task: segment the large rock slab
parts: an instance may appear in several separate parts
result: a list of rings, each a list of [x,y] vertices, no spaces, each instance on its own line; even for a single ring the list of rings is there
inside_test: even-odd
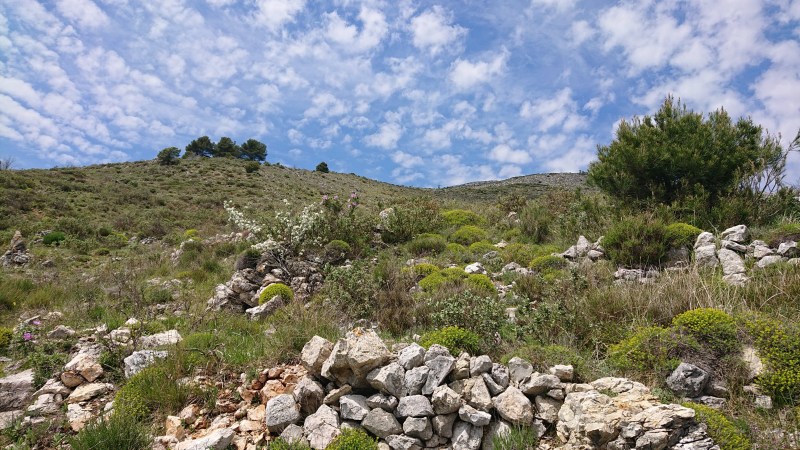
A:
[[[148,366],[154,364],[157,360],[166,358],[168,355],[168,351],[144,350],[133,352],[133,353],[124,359],[124,373],[127,379],[128,378],[138,373]]]
[[[726,248],[719,249],[718,256],[719,260],[722,266],[724,275],[730,275],[742,273],[746,271],[744,260],[737,252]]]
[[[517,388],[510,385],[503,393],[492,399],[494,407],[503,419],[513,424],[530,425],[533,421],[534,415],[532,402]]]
[[[686,397],[699,397],[702,393],[711,378],[708,373],[702,369],[694,365],[683,362],[666,378],[666,383],[669,388],[678,395]]]
[[[151,349],[163,346],[175,345],[182,340],[182,337],[177,330],[174,329],[163,332],[141,337],[139,340],[139,346],[143,349]]]
[[[19,410],[27,406],[30,401],[33,390],[33,381],[34,373],[32,368],[19,373],[0,378],[0,412]]]
[[[340,421],[337,412],[326,405],[323,405],[313,414],[306,418],[303,426],[305,436],[308,441],[311,448],[321,450],[325,449],[340,433]]]
[[[99,362],[102,353],[102,349],[99,345],[93,344],[83,344],[78,352],[64,367],[64,371],[79,375],[89,382],[93,382],[103,375],[103,369]]]
[[[400,434],[404,431],[400,424],[393,414],[382,409],[377,408],[370,411],[363,420],[361,424],[367,431],[381,438],[385,438],[387,436]]]
[[[282,394],[270,399],[267,403],[265,413],[265,423],[268,430],[272,433],[279,433],[285,429],[288,425],[295,423],[301,419],[300,412],[293,395],[289,394]]]
[[[437,386],[438,387],[452,370],[456,361],[449,353],[445,355],[439,355],[426,361],[425,364],[429,369],[428,377],[422,391],[423,395],[431,395]]]
[[[176,445],[175,450],[226,450],[231,444],[236,433],[231,428],[223,428],[214,430],[204,437],[181,442]]]
[[[84,384],[78,387],[71,393],[67,399],[67,403],[78,403],[86,401],[111,391],[114,389],[114,385],[107,383],[91,383],[87,384]]]
[[[314,335],[304,346],[301,352],[301,363],[307,371],[317,377],[321,377],[322,366],[325,361],[330,355],[333,348],[333,343],[324,338]]]
[[[747,244],[750,239],[750,234],[747,225],[736,225],[736,226],[729,228],[725,230],[721,233],[721,239],[727,240],[741,244]]]

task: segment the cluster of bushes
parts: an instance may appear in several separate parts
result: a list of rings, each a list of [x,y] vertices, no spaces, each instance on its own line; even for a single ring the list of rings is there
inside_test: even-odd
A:
[[[607,231],[602,242],[603,247],[613,262],[628,267],[649,267],[658,266],[666,262],[667,253],[671,248],[690,247],[702,230],[689,224],[683,223],[674,223],[667,225],[660,219],[654,216],[646,214],[640,214],[622,218]]]

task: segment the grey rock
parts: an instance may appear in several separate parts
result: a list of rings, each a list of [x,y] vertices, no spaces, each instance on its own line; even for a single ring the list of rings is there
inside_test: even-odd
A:
[[[500,385],[495,382],[490,373],[482,373],[481,376],[489,392],[493,397],[501,393],[506,389]]]
[[[350,342],[348,346],[347,357],[347,361],[357,380],[361,380],[365,379],[367,374],[374,369],[381,366],[390,359],[391,354],[381,339],[374,330],[363,330],[359,332],[349,332],[346,337]]]
[[[74,374],[78,374],[83,377],[86,381],[92,382],[103,376],[103,369],[99,362],[103,350],[99,345],[93,344],[88,344],[80,343],[79,350],[64,367],[64,371]]]
[[[436,388],[432,394],[431,401],[433,407],[436,414],[440,415],[444,415],[456,412],[463,403],[463,397],[446,385],[441,385]]]
[[[496,437],[500,438],[508,435],[513,430],[512,425],[502,420],[494,421],[490,425],[484,428],[483,442],[482,443],[481,450],[494,450],[495,448],[493,440]]]
[[[477,356],[470,359],[470,376],[473,377],[480,375],[480,374],[489,372],[492,368],[492,361],[488,355],[480,355],[482,356]]]
[[[505,366],[501,364],[495,363],[492,367],[491,376],[495,383],[500,386],[504,389],[509,386],[510,378],[509,369]]]
[[[755,348],[751,345],[747,345],[742,348],[741,359],[746,364],[748,371],[748,381],[751,381],[764,373],[764,365]]]
[[[143,349],[150,349],[163,346],[174,345],[183,340],[182,337],[177,330],[174,329],[163,332],[141,337],[139,340],[139,346]]]
[[[445,347],[441,345],[437,344],[433,344],[427,350],[424,358],[424,362],[427,362],[435,358],[440,356],[444,356],[451,357],[449,350]]]
[[[324,403],[325,393],[321,384],[316,381],[309,375],[304,375],[297,383],[292,393],[293,396],[300,409],[301,415],[306,416],[312,414]]]
[[[96,382],[94,383],[84,384],[78,387],[71,393],[67,399],[67,403],[78,403],[83,402],[104,394],[113,390],[114,386],[109,383],[102,383]]]
[[[29,403],[33,389],[33,382],[34,374],[33,369],[29,369],[0,379],[0,412],[12,411],[22,409]]]
[[[206,436],[197,439],[193,439],[181,442],[176,445],[175,450],[225,450],[230,446],[235,435],[235,433],[232,429],[226,428],[218,429],[213,431]]]
[[[403,435],[389,435],[391,436],[386,436],[385,440],[392,450],[421,450],[423,443],[418,439]]]
[[[400,397],[404,396],[405,371],[400,364],[394,362],[385,366],[375,369],[367,375],[367,380],[372,387],[386,393],[396,397]]]
[[[787,261],[785,260],[787,259],[779,255],[768,255],[759,260],[756,264],[756,267],[762,269],[771,265]]]
[[[414,343],[399,351],[397,362],[406,370],[410,370],[423,364],[426,352],[424,348],[418,344]]]
[[[459,421],[454,425],[452,441],[452,450],[478,450],[481,444],[483,433],[482,427],[476,427],[468,423]]]
[[[134,352],[123,360],[124,362],[124,372],[126,379],[138,373],[145,368],[155,363],[159,359],[163,359],[167,357],[168,353],[167,351],[147,350],[140,350]]]
[[[695,250],[701,247],[712,245],[717,245],[713,234],[709,232],[703,232],[698,235],[694,244],[694,248]]]
[[[487,272],[483,265],[479,262],[474,262],[474,263],[467,265],[464,270],[466,274],[486,274]]]
[[[541,395],[556,387],[560,386],[561,382],[559,378],[555,375],[534,373],[520,385],[520,390],[527,395]]]
[[[524,380],[533,374],[533,366],[527,361],[519,357],[515,357],[508,361],[508,369],[510,376],[510,384],[517,386]]]
[[[378,408],[382,409],[386,411],[393,412],[397,406],[398,402],[397,397],[385,395],[380,393],[376,393],[367,398],[367,405],[371,408]]]
[[[343,396],[352,393],[352,386],[348,385],[343,386],[332,390],[324,397],[323,402],[326,405],[332,405],[338,403],[339,399]]]
[[[719,260],[716,254],[716,246],[712,244],[695,248],[694,258],[696,267],[701,267],[714,268],[719,265]]]
[[[727,240],[722,240],[719,246],[723,249],[728,249],[734,251],[738,253],[743,254],[747,252],[747,246],[739,243]]]
[[[742,244],[749,242],[750,236],[749,230],[746,225],[738,225],[727,229],[723,231],[721,235],[721,239],[730,241]]]
[[[702,369],[694,365],[682,362],[666,379],[666,383],[669,388],[678,395],[689,397],[698,397],[703,391],[710,378],[709,374]]]
[[[721,278],[727,283],[734,286],[743,286],[749,282],[750,278],[744,273],[735,273],[733,274],[725,275]]]
[[[462,405],[458,412],[459,417],[462,421],[467,422],[473,425],[482,427],[483,426],[488,425],[491,419],[491,415],[486,412],[477,410],[469,405]]]
[[[423,386],[422,393],[425,395],[431,395],[436,387],[440,385],[451,371],[456,359],[448,354],[446,355],[440,355],[428,360],[426,359],[425,365],[430,369],[425,385]]]
[[[365,418],[370,409],[367,403],[366,397],[359,395],[346,395],[341,397],[339,401],[340,409],[340,416],[342,419],[360,421]]]
[[[492,399],[493,405],[501,417],[505,420],[514,424],[528,425],[532,423],[534,418],[533,406],[530,400],[517,388],[510,386],[501,394]]]
[[[295,424],[291,424],[284,429],[279,436],[287,443],[292,444],[307,445],[308,443],[304,435],[303,427]]]
[[[404,390],[403,388],[404,395],[418,395],[422,393],[422,389],[426,382],[430,369],[426,366],[419,366],[406,372],[404,380]]]
[[[71,328],[63,325],[59,325],[47,334],[48,339],[64,339],[75,335],[77,333]]]
[[[482,411],[489,411],[493,408],[491,395],[482,377],[478,376],[469,379],[468,390],[465,396],[468,404]]]
[[[676,443],[671,448],[671,450],[720,450],[720,447],[714,443],[707,433],[707,426],[703,422],[692,426],[688,429],[685,435]]]
[[[457,418],[457,413],[449,413],[451,414],[439,415],[432,418],[432,425],[434,433],[444,438],[451,438],[453,434],[453,426]]]
[[[27,408],[28,415],[33,416],[51,415],[60,411],[60,401],[61,396],[57,394],[42,394],[37,397],[34,403]]]
[[[268,400],[265,411],[265,424],[268,430],[272,433],[279,433],[285,429],[288,425],[298,422],[301,418],[299,409],[292,394],[282,394]]]
[[[773,408],[773,403],[771,397],[764,395],[757,395],[754,400],[754,404],[757,408],[769,410]]]
[[[400,398],[395,415],[400,418],[411,417],[429,417],[434,415],[434,412],[431,403],[428,398],[423,395],[414,395]]]
[[[404,434],[413,438],[418,438],[424,440],[432,439],[433,433],[432,424],[428,418],[420,418],[408,417],[403,424],[403,430]]]
[[[547,396],[539,395],[535,397],[536,413],[536,417],[546,422],[553,424],[558,420],[558,414],[563,402],[557,400]]]
[[[403,429],[402,427],[394,415],[380,408],[376,408],[369,412],[362,422],[362,426],[371,433],[381,438],[402,433]]]
[[[471,358],[469,354],[463,351],[456,360],[454,366],[451,376],[455,380],[465,379],[470,377],[470,364]]]
[[[286,305],[288,301],[283,296],[277,295],[262,304],[245,309],[245,313],[251,321],[257,321],[265,319],[273,314]]]
[[[719,410],[724,408],[726,404],[726,400],[723,398],[711,396],[699,396],[701,397],[692,398],[691,401],[695,403],[701,404]]]
[[[556,365],[549,368],[549,373],[558,377],[560,381],[567,382],[572,381],[574,374],[574,369],[572,365]]]
[[[308,440],[311,448],[320,450],[324,449],[341,433],[339,418],[335,410],[326,405],[322,405],[316,412],[305,419],[303,427],[305,436]]]
[[[743,258],[736,252],[726,248],[721,248],[718,253],[718,257],[722,266],[724,275],[731,275],[745,272],[745,267]]]

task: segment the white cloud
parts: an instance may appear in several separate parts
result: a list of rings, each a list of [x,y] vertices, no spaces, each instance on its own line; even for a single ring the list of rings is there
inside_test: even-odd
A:
[[[586,118],[577,113],[578,107],[576,102],[572,97],[572,90],[569,88],[564,88],[559,91],[551,98],[538,99],[534,101],[524,101],[520,109],[520,117],[527,119],[532,119],[538,123],[537,128],[540,132],[545,132],[555,127],[559,127],[566,131],[572,131],[584,128],[587,124]]]
[[[473,62],[468,60],[458,59],[452,64],[449,78],[457,90],[464,90],[472,88],[480,84],[488,82],[494,77],[503,73],[505,66],[510,54],[504,47],[500,52],[488,60],[481,60]]]
[[[559,12],[563,12],[574,9],[577,0],[531,0],[531,7],[541,7],[545,8],[554,9]]]
[[[398,123],[388,122],[381,125],[377,133],[365,137],[364,142],[368,145],[375,147],[378,147],[386,149],[391,149],[395,148],[404,131],[402,126]]]
[[[571,42],[573,46],[579,46],[596,35],[596,30],[590,25],[588,21],[583,20],[579,20],[572,23],[569,34],[571,38]]]
[[[304,9],[305,5],[305,0],[257,0],[257,11],[255,17],[257,23],[266,27],[272,32],[276,32],[282,28],[285,24],[293,22],[296,15]]]
[[[435,5],[430,9],[413,18],[410,23],[413,45],[419,49],[428,51],[430,54],[435,55],[463,38],[468,33],[466,29],[458,25],[452,25],[452,17],[440,5]]]
[[[335,97],[334,95],[326,91],[325,93],[319,94],[313,97],[311,106],[304,112],[304,116],[308,118],[330,117],[341,116],[347,112],[347,107],[344,102]]]
[[[98,28],[107,25],[110,21],[108,17],[95,3],[90,0],[58,0],[56,4],[57,8],[62,15],[68,19],[79,24],[80,26],[88,28]]]
[[[523,174],[522,170],[519,166],[511,165],[503,165],[498,173],[499,178],[505,179],[520,176]]]
[[[397,151],[393,153],[391,158],[393,162],[403,168],[407,169],[423,165],[425,163],[421,157],[408,153],[401,151]]]
[[[338,15],[335,11],[328,14],[328,22],[326,34],[329,39],[342,47],[345,51],[358,53],[371,50],[379,45],[388,32],[388,26],[383,13],[378,10],[365,7],[362,7],[358,16],[363,25],[362,30],[359,32],[356,26],[348,23]]]
[[[531,156],[525,151],[512,149],[508,144],[499,144],[492,149],[489,153],[489,158],[495,161],[503,163],[526,164],[531,162],[532,160]]]
[[[596,159],[596,153],[593,140],[585,136],[582,136],[577,139],[572,148],[556,157],[545,162],[543,167],[552,172],[576,172],[580,170],[585,170],[590,162]]]

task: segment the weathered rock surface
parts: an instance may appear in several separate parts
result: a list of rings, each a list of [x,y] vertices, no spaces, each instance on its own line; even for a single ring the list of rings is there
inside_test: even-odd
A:
[[[33,369],[29,369],[0,379],[0,412],[19,410],[27,406],[31,398],[33,391],[33,378],[34,376]]]
[[[155,363],[159,359],[165,359],[168,355],[168,351],[142,350],[133,352],[133,353],[124,359],[124,372],[126,377],[130,377],[138,373],[146,367]]]

